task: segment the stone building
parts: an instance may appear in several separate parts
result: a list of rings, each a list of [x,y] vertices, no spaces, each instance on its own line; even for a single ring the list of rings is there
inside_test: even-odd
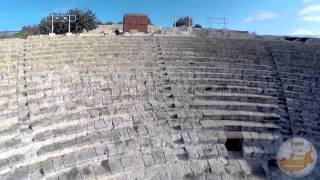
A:
[[[148,16],[144,14],[131,13],[129,14],[125,14],[123,18],[123,32],[128,32],[132,31],[143,32],[148,33]]]

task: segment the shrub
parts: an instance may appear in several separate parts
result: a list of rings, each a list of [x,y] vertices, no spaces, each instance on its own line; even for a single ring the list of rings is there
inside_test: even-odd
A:
[[[104,24],[106,25],[111,25],[115,24],[111,21],[109,21]]]
[[[193,24],[193,21],[191,17],[187,16],[185,17],[183,17],[177,20],[179,21],[175,22],[175,24],[174,24],[176,27],[185,26],[189,27],[189,23],[190,21],[190,26],[194,25]]]
[[[16,34],[16,37],[25,39],[26,38],[31,35],[35,35],[40,34],[40,29],[38,25],[34,25],[30,26],[24,26],[21,31]]]
[[[203,27],[199,24],[195,24],[193,28],[201,28]]]

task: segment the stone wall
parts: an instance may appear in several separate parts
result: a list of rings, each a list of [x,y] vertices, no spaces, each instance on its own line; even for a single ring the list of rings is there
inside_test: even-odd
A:
[[[319,65],[319,53],[314,45],[295,42],[273,41],[264,39],[171,37],[58,37],[53,38],[49,37],[5,40],[0,40],[0,136],[0,174],[2,179],[110,179],[114,178],[131,179],[250,179],[281,178],[281,174],[267,164],[275,158],[275,154],[281,142],[294,135],[301,136],[311,140],[319,152]],[[318,179],[319,165],[310,177]]]

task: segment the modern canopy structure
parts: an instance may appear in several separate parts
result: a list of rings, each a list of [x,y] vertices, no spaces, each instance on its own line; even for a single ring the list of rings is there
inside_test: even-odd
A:
[[[51,22],[51,33],[53,36],[54,32],[54,22],[61,22],[63,23],[68,22],[68,34],[71,34],[71,23],[76,22],[77,18],[76,15],[66,14],[51,14],[51,15],[47,17],[47,22]]]

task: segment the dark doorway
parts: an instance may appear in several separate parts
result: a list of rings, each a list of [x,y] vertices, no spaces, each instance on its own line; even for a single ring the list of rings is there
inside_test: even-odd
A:
[[[225,145],[228,151],[236,151],[240,152],[242,151],[243,141],[243,136],[241,132],[242,131],[225,131],[225,136],[226,134],[227,139],[225,143]]]
[[[240,151],[240,152],[242,151],[243,139],[227,139],[227,140],[225,144],[226,147],[228,151]]]

